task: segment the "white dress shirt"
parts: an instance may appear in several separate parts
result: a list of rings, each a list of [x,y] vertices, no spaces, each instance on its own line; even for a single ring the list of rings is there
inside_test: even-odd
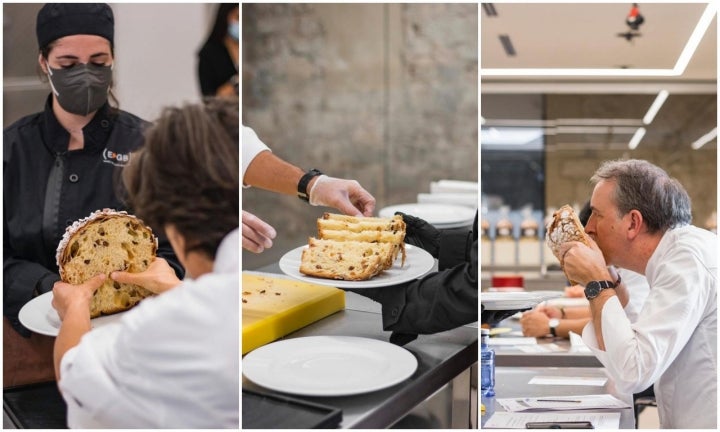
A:
[[[186,280],[179,286],[153,298],[146,299],[133,309],[125,313],[119,322],[92,330],[83,337],[78,345],[67,352],[61,362],[61,378],[59,386],[68,407],[68,425],[72,428],[239,428],[239,233],[236,229],[224,238],[217,252],[213,271],[194,280]]]
[[[628,291],[629,297],[628,302],[624,309],[627,316],[630,321],[633,322],[637,321],[641,309],[649,294],[650,289],[646,277],[640,274],[626,269],[618,268],[616,269]]]
[[[643,390],[653,383],[659,414],[661,428],[717,428],[717,235],[693,226],[684,226],[666,232],[648,262],[646,269],[646,277],[650,287],[650,292],[636,322],[630,323],[616,296],[603,305],[601,324],[606,351],[598,350],[595,332],[591,321],[584,329],[583,339],[606,368],[621,392],[635,393]]]
[[[260,153],[264,151],[271,151],[268,146],[263,143],[252,129],[242,125],[242,139],[241,143],[242,153],[241,161],[242,165],[242,178],[244,179],[247,169],[254,158]]]

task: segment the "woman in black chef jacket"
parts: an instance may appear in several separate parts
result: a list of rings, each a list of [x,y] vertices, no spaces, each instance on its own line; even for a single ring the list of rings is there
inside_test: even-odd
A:
[[[23,117],[4,130],[3,178],[4,222],[4,335],[7,366],[8,350],[16,355],[22,355],[22,348],[7,346],[10,340],[22,341],[7,324],[27,339],[31,333],[20,324],[17,314],[23,305],[36,296],[50,291],[59,277],[55,256],[57,246],[67,226],[96,210],[104,208],[124,209],[119,184],[119,171],[127,163],[130,152],[141,146],[147,122],[108,103],[112,83],[114,20],[112,9],[107,4],[45,4],[38,14],[36,31],[39,49],[38,64],[52,91],[42,112]],[[165,257],[181,279],[183,271],[166,240],[161,237],[157,255]],[[22,364],[24,359],[13,359]],[[5,386],[10,385],[6,375]],[[52,354],[48,363],[52,367]]]

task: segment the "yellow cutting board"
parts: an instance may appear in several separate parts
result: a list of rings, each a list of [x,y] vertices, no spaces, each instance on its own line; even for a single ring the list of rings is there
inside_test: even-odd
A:
[[[318,285],[267,275],[252,274],[243,272],[242,277],[242,355],[252,350],[273,341],[345,308],[345,294],[342,290],[332,287]]]

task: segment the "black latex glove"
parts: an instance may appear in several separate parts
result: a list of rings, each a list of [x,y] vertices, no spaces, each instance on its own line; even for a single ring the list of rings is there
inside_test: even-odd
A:
[[[401,212],[396,212],[395,215],[401,215],[406,224],[406,228],[405,243],[420,247],[429,253],[435,258],[438,258],[440,231],[424,220],[417,217],[405,214]]]
[[[529,310],[530,308],[510,310],[485,310],[481,303],[481,324],[488,324],[493,326],[507,318],[521,311]]]

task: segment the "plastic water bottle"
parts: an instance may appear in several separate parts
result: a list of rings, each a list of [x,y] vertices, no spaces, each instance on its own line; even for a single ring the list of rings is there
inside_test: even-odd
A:
[[[489,346],[489,329],[481,329],[481,396],[490,397],[495,396],[494,388],[495,382],[495,352]]]

